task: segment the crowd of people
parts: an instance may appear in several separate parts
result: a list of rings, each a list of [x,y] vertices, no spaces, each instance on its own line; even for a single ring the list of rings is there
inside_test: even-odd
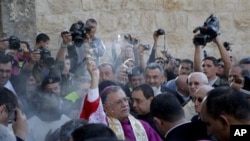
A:
[[[229,53],[223,45],[219,34],[211,40],[216,45],[221,57],[207,56],[202,57],[203,46],[194,42],[194,59],[187,58],[183,53],[181,59],[176,58],[167,52],[162,51],[162,57],[156,57],[156,53],[159,47],[158,43],[159,37],[164,36],[156,31],[152,33],[154,42],[149,56],[144,55],[147,48],[132,35],[128,34],[121,40],[114,41],[111,47],[112,57],[112,62],[103,62],[99,59],[104,57],[106,48],[102,40],[95,35],[98,26],[96,19],[88,19],[83,27],[61,32],[62,42],[55,58],[51,56],[49,43],[50,39],[46,33],[37,34],[35,47],[30,47],[28,43],[14,38],[2,37],[0,43],[0,140],[11,141],[111,141],[193,141],[201,140],[218,141],[230,141],[230,125],[250,125],[250,57],[243,58],[239,61],[232,60]],[[121,49],[118,55],[116,49],[117,45]]]

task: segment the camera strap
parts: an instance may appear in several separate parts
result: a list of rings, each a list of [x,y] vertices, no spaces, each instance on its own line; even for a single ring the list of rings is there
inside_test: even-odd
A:
[[[164,34],[164,53],[166,50],[166,34]]]

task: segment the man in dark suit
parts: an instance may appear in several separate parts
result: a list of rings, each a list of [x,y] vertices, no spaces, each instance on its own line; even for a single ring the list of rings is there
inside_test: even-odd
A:
[[[145,79],[145,83],[151,86],[154,92],[154,96],[155,96],[161,93],[167,92],[172,94],[178,99],[181,104],[183,101],[182,97],[179,95],[173,90],[164,86],[163,84],[164,80],[164,71],[162,67],[158,64],[154,62],[155,63],[151,63],[146,66],[144,77]]]
[[[184,112],[181,105],[176,98],[176,97],[168,93],[163,93],[165,94],[160,94],[158,95],[152,100],[150,108],[151,113],[156,123],[157,127],[163,136],[165,141],[194,141],[198,140],[198,139],[194,133],[196,133],[190,121],[186,121],[185,118]]]
[[[207,129],[211,135],[212,134],[218,140],[216,141],[220,141],[243,140],[238,138],[232,139],[232,136],[230,136],[230,129],[232,129],[231,125],[250,125],[250,105],[245,96],[247,95],[246,93],[242,92],[239,91],[230,87],[218,87],[208,92],[207,97],[203,102],[201,108],[201,118],[203,122],[207,123]],[[244,141],[244,137],[248,140],[244,135],[243,139]],[[234,134],[234,130],[232,130],[233,132]]]

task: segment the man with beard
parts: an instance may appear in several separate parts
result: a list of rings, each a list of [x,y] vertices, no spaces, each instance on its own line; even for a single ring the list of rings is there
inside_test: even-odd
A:
[[[37,117],[36,115],[32,117],[28,120],[29,127],[29,131],[27,139],[27,141],[44,141],[46,136],[49,131],[52,132],[54,131],[61,126],[66,122],[70,120],[70,118],[63,114],[62,114],[60,109],[59,106],[60,101],[59,100],[55,94],[44,94],[40,96],[40,102],[39,111]]]

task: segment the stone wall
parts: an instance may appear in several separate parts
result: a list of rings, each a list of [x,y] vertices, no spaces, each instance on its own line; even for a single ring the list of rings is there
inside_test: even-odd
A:
[[[36,19],[35,4],[34,0],[1,0],[1,17],[0,28],[1,36],[3,34],[9,37],[9,36],[13,35],[18,36],[21,40],[28,41],[32,46],[34,43],[37,29],[36,28]]]
[[[169,52],[176,57],[181,58],[188,58],[193,59],[194,49],[192,42],[193,34],[193,29],[198,26],[201,26],[207,17],[212,14],[219,18],[220,22],[221,37],[223,41],[228,41],[234,44],[231,47],[234,52],[230,53],[238,59],[247,56],[250,52],[249,43],[250,45],[250,1],[248,0],[35,0],[35,17],[27,4],[32,2],[33,0],[17,1],[27,7],[25,10],[17,9],[26,16],[29,16],[31,21],[35,19],[35,25],[26,27],[19,27],[19,30],[35,30],[36,34],[42,32],[48,34],[51,38],[51,47],[53,51],[53,55],[55,55],[61,40],[59,35],[62,30],[69,29],[72,23],[81,20],[85,21],[89,18],[95,18],[98,22],[97,36],[102,38],[106,46],[107,50],[104,58],[103,56],[102,61],[109,61],[111,42],[118,34],[125,35],[123,34],[129,33],[133,34],[140,38],[141,43],[146,44],[153,44],[152,32],[159,28],[163,28],[167,33],[167,47]],[[209,55],[219,56],[219,52],[212,42],[205,47]],[[163,37],[159,39],[160,49],[163,49]],[[15,18],[21,21],[23,15],[19,14]],[[12,3],[18,0],[10,0],[7,2]],[[34,38],[33,33],[30,39]]]

